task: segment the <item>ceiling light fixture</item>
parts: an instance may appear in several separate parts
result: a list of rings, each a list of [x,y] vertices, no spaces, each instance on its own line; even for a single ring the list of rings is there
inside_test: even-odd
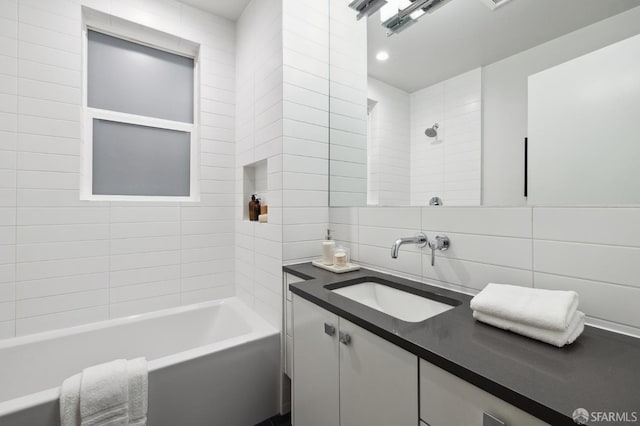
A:
[[[384,21],[382,25],[387,28],[387,36],[389,36],[400,33],[416,22],[421,17],[426,13],[432,13],[444,4],[450,0],[410,0],[408,6],[406,0],[398,0],[394,2],[396,6],[399,9],[397,13]],[[388,16],[389,11],[387,10],[386,16]]]
[[[510,1],[511,0],[481,0],[484,4],[488,6],[491,10],[494,10],[502,6],[506,3]]]
[[[364,17],[368,17],[376,13],[380,9],[387,4],[387,0],[353,0],[348,6],[358,12],[357,19],[359,20]]]
[[[376,59],[379,61],[383,62],[389,59],[389,55],[388,52],[384,51],[379,51],[376,55]]]

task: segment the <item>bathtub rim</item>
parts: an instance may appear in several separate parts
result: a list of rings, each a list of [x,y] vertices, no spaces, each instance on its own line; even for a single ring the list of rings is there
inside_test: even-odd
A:
[[[236,296],[227,298],[203,302],[145,313],[53,330],[7,339],[0,342],[0,350],[24,344],[53,339],[83,332],[93,331],[120,325],[125,325],[150,319],[183,313],[214,306],[229,305],[236,309],[240,310],[251,329],[250,332],[211,343],[171,354],[149,361],[148,366],[149,373],[166,368],[170,366],[215,353],[233,347],[238,347],[276,335],[280,335],[280,331],[262,318],[239,298]],[[34,406],[58,401],[60,392],[60,385],[47,389],[4,401],[0,401],[0,418],[16,413]]]

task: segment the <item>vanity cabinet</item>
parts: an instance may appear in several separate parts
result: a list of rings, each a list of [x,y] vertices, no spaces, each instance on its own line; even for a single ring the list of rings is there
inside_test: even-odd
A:
[[[339,426],[340,393],[339,384],[339,343],[337,338],[338,334],[339,320],[337,316],[306,301],[294,295],[293,299],[293,316],[294,320],[293,329],[294,336],[293,355],[293,373],[292,416],[293,424],[299,426]]]
[[[418,422],[418,357],[346,320],[294,295],[293,306],[293,424],[299,426],[415,426]]]
[[[432,426],[532,426],[546,426],[546,423],[469,383],[424,360],[420,360],[420,417],[423,422]]]
[[[292,368],[292,364],[293,334],[292,311],[292,294],[289,289],[289,284],[305,281],[303,279],[288,273],[283,273],[283,280],[283,344],[284,366],[284,373],[291,379],[293,375]]]

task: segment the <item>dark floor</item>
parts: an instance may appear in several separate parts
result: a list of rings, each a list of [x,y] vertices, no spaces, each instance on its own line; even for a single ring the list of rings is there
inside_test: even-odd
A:
[[[276,416],[270,419],[266,420],[262,422],[255,426],[291,426],[291,415],[290,413],[284,416]]]

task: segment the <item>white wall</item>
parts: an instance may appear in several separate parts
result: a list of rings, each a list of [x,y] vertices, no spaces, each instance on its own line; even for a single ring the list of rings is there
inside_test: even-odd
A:
[[[528,202],[533,205],[640,205],[640,168],[640,148],[637,123],[640,110],[640,34],[541,72],[529,77],[528,127],[529,147],[529,191]]]
[[[409,94],[385,83],[368,77],[368,98],[376,103],[369,115],[368,153],[368,204],[386,206],[428,205],[430,199],[436,196],[442,198],[446,205],[481,205],[481,98],[481,69],[474,70]],[[435,124],[439,125],[437,138],[428,138],[424,131]]]
[[[428,207],[331,207],[330,224],[338,243],[350,246],[353,260],[365,266],[475,295],[489,282],[508,283],[537,288],[576,290],[580,295],[580,309],[587,314],[590,323],[640,336],[640,317],[636,314],[640,291],[638,281],[640,258],[639,208]],[[482,73],[483,204],[488,205],[523,205],[525,201],[522,195],[523,175],[523,142],[527,129],[527,77],[532,74],[640,32],[640,7],[483,68]],[[413,235],[421,229],[431,238],[441,232],[451,237],[452,246],[448,252],[438,252],[435,267],[430,264],[430,251],[403,245],[398,259],[390,259],[390,246],[399,237]],[[440,118],[436,114],[420,126],[422,131]],[[429,115],[427,109],[418,113],[421,118]]]
[[[282,0],[253,0],[244,11],[237,23],[236,86],[236,190],[235,278],[238,296],[276,327],[280,327],[282,284],[281,272],[282,258],[282,174],[283,92],[282,41]],[[258,175],[266,176],[266,188],[261,184],[256,184],[255,190],[269,208],[269,223],[265,224],[249,221],[246,212],[250,199],[243,191],[245,174],[242,167],[256,165],[253,171]]]
[[[524,184],[524,139],[527,135],[527,81],[529,76],[536,73],[605,46],[640,33],[640,6],[609,18],[482,68],[482,204],[488,206],[511,206],[526,205],[526,200],[523,194]],[[331,205],[357,205],[355,201],[349,203],[345,200],[340,204]],[[421,194],[418,198],[423,198],[426,194]],[[428,162],[431,167],[438,167]]]
[[[330,112],[329,116],[330,122],[331,155],[330,166],[330,206],[366,205],[367,193],[367,151],[367,41],[366,18],[359,21],[354,19],[353,10],[346,7],[344,0],[330,0]]]
[[[427,205],[432,197],[440,197],[445,205],[481,205],[481,151],[482,143],[481,102],[482,98],[481,81],[481,70],[479,68],[412,93],[410,97],[411,107],[411,205]],[[436,123],[440,124],[437,138],[429,138],[424,134],[427,128],[431,127]]]
[[[410,165],[411,151],[410,136],[411,114],[409,93],[373,78],[368,77],[368,99],[377,102],[369,114],[369,126],[367,152],[368,186],[367,205],[410,205]]]
[[[320,242],[328,226],[328,146],[329,74],[328,3],[311,0],[253,0],[242,14],[237,26],[237,118],[236,175],[238,179],[236,203],[236,275],[238,295],[276,327],[281,327],[282,311],[282,265],[316,258],[321,252]],[[269,224],[261,224],[244,220],[243,213],[249,201],[242,193],[243,166],[252,165],[267,160],[267,188],[264,197],[269,207]]]
[[[401,208],[363,207],[363,208],[330,208],[331,226],[338,242],[351,247],[353,260],[369,267],[459,291],[475,294],[490,282],[511,284],[539,288],[577,291],[580,296],[580,308],[588,315],[590,323],[640,336],[640,316],[636,313],[640,297],[640,230],[638,226],[639,208],[567,208],[407,207]],[[451,248],[446,252],[437,252],[435,266],[430,265],[430,250],[408,245],[402,247],[398,259],[390,258],[390,246],[399,237],[412,235],[421,230],[431,239],[441,232],[451,238]]]
[[[524,169],[523,164],[523,141],[527,134],[527,90],[528,76],[605,46],[640,33],[640,6],[628,11],[604,20],[487,66],[482,70],[483,101],[483,205],[522,205],[526,203],[523,192]]]
[[[283,122],[283,177],[282,181],[283,195],[283,263],[292,263],[317,258],[321,251],[320,240],[325,236],[328,225],[328,185],[329,99],[329,1],[307,0],[283,0],[284,99]]]
[[[145,1],[1,0],[0,8],[0,337],[9,337],[221,297],[233,294],[233,197],[234,177],[232,165],[234,150],[234,23],[172,1]],[[79,202],[81,77],[81,3],[100,10],[201,44],[201,203]]]

